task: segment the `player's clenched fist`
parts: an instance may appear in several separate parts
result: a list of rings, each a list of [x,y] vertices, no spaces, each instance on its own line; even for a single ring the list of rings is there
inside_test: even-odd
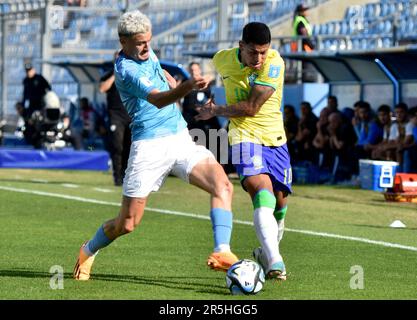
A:
[[[210,82],[208,77],[204,77],[198,76],[190,79],[190,80],[193,85],[193,90],[203,90],[207,88]]]

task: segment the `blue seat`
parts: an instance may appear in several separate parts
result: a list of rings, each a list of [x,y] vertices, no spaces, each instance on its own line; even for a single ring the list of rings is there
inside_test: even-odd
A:
[[[411,19],[409,19],[409,22],[407,26],[406,32],[407,36],[409,36],[414,35],[415,37],[415,30],[414,30],[416,23]]]
[[[385,34],[389,34],[392,33],[393,26],[391,21],[390,20],[386,20],[384,24],[384,32]]]
[[[388,8],[388,4],[384,2],[381,1],[381,17],[383,17],[387,15]]]
[[[362,38],[360,41],[360,48],[364,50],[369,49],[369,47],[368,40],[366,38]]]
[[[364,17],[368,19],[368,18],[372,18],[373,16],[373,11],[372,4],[366,4],[364,7]]]
[[[335,24],[333,22],[329,22],[328,25],[328,27],[327,34],[331,35],[334,34],[335,28]]]
[[[388,9],[387,14],[390,15],[394,14],[396,11],[396,4],[393,2],[392,2],[388,4]]]
[[[392,42],[391,38],[388,37],[384,37],[382,41],[382,47],[384,48],[388,48],[392,46]]]

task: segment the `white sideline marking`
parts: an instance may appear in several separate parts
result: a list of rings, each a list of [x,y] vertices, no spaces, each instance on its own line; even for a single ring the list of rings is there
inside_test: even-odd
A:
[[[79,188],[79,185],[73,184],[65,183],[60,185],[64,186],[62,187],[71,188]]]
[[[417,247],[408,246],[399,244],[373,240],[370,239],[340,235],[323,232],[317,232],[315,231],[286,228],[285,231],[298,233],[316,236],[339,239],[354,241],[383,246],[385,247],[402,249],[417,252]],[[53,197],[83,202],[114,206],[119,207],[121,203],[104,201],[60,194],[54,193],[9,187],[0,186],[0,190],[10,191],[24,193]],[[145,210],[161,213],[189,217],[206,220],[210,220],[209,216],[200,215],[196,214],[170,210],[146,207]],[[249,221],[238,220],[234,220],[234,223],[253,226],[253,223]]]
[[[99,192],[108,193],[113,192],[113,190],[102,188],[94,188],[92,189]]]
[[[49,182],[48,180],[42,179],[31,179],[31,181],[39,183],[45,183],[45,184]],[[21,177],[17,178],[20,179],[21,179]]]

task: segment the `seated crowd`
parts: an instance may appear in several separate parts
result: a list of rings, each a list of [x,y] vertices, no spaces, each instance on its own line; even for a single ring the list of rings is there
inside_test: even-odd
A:
[[[359,175],[359,159],[365,159],[399,162],[398,172],[417,173],[417,107],[410,108],[404,103],[397,104],[393,109],[387,105],[380,105],[375,111],[367,101],[358,101],[352,107],[339,110],[336,96],[329,96],[327,106],[322,109],[318,118],[313,112],[309,102],[302,102],[300,106],[300,118],[296,114],[294,106],[284,105],[284,122],[288,140],[288,144],[293,166],[306,163],[331,172],[336,181],[351,180]]]

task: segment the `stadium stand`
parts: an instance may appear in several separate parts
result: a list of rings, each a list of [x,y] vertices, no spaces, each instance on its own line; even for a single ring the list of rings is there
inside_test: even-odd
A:
[[[7,91],[2,97],[2,113],[13,118],[14,112],[14,105],[22,96],[21,81],[24,77],[23,60],[30,57],[37,70],[42,70],[41,57],[45,59],[45,53],[50,46],[50,60],[59,61],[94,58],[110,59],[115,48],[119,47],[117,32],[117,19],[122,11],[138,8],[147,14],[152,21],[155,44],[159,49],[163,59],[186,63],[183,51],[214,50],[218,49],[218,10],[216,0],[191,1],[187,0],[169,1],[127,1],[105,0],[74,1],[64,0],[47,1],[43,0],[18,0],[16,1],[3,1],[0,5],[0,14],[4,32],[3,58],[5,71],[2,86]],[[298,2],[293,0],[273,1],[249,0],[251,1],[231,1],[227,9],[228,23],[227,39],[238,39],[241,26],[249,21],[256,20],[271,22],[284,15],[292,12]],[[63,100],[77,96],[77,87],[68,71],[53,66],[48,73],[43,72],[53,85],[53,89]],[[45,26],[42,17],[47,4],[60,7],[63,12],[63,26],[51,27],[48,37],[41,36]],[[314,6],[324,1],[306,1],[309,5]]]
[[[220,48],[234,46],[239,38],[242,26],[251,21],[260,20],[272,26],[290,25],[295,7],[302,2],[314,11],[334,2],[330,0],[231,0],[227,1],[207,0],[196,1],[190,0],[165,1],[161,0],[134,0],[130,1],[110,0],[17,0],[0,2],[1,42],[1,97],[0,120],[6,119],[5,132],[11,132],[8,124],[16,122],[15,103],[22,98],[22,80],[25,74],[23,60],[30,58],[33,64],[51,83],[52,87],[67,107],[85,92],[85,84],[91,87],[98,75],[95,69],[92,79],[87,71],[81,80],[67,67],[66,63],[93,61],[111,61],[115,49],[119,47],[117,31],[117,19],[123,11],[138,8],[149,16],[153,24],[153,47],[162,59],[185,65],[197,56],[204,62],[203,57],[209,57]],[[373,0],[365,1],[353,0],[344,2],[344,6],[337,18],[334,14],[331,19],[324,18],[313,24],[313,36],[318,54],[330,54],[325,63],[332,63],[339,70],[331,77],[318,82],[329,82],[335,94],[352,90],[355,96],[359,92],[372,96],[377,84],[359,84],[354,76],[350,78],[355,84],[343,82],[335,85],[330,78],[339,78],[343,73],[350,74],[345,65],[335,63],[332,54],[352,51],[387,49],[415,43],[417,36],[417,0]],[[272,47],[278,49],[285,58],[290,59],[292,35],[278,36],[273,34]],[[414,90],[413,78],[400,74],[400,91],[408,94]],[[393,84],[375,70],[367,78],[382,78],[384,82],[377,85],[389,89]],[[89,89],[90,99],[100,109],[105,98]],[[297,70],[293,60],[287,60],[288,76]],[[388,96],[387,89],[382,96],[374,96],[374,108]],[[296,76],[285,80],[297,81]],[[312,100],[313,110],[316,104]],[[295,105],[300,103],[289,101]],[[47,9],[50,15],[45,15]]]
[[[369,3],[363,6],[350,6],[346,11],[343,20],[331,21],[314,26],[313,33],[316,37],[321,37],[323,40],[319,42],[321,49],[330,50],[372,49],[381,48],[388,48],[403,43],[407,43],[416,39],[416,35],[414,31],[417,20],[417,2],[409,0],[402,0],[398,1],[390,0],[382,0],[379,2],[373,3]]]

